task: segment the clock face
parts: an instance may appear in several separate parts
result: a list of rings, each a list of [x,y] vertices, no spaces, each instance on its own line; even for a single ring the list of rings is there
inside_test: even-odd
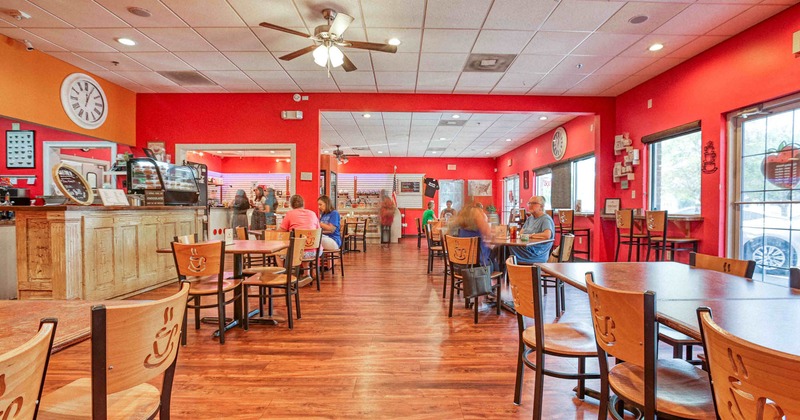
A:
[[[88,129],[94,129],[99,127],[105,122],[108,112],[108,106],[106,96],[99,83],[89,76],[81,73],[74,73],[66,78],[63,82],[61,88],[61,100],[63,108],[72,121],[81,127]]]
[[[553,155],[556,160],[561,160],[564,156],[566,151],[567,143],[567,137],[565,129],[562,127],[558,127],[553,135],[552,144],[552,151]]]

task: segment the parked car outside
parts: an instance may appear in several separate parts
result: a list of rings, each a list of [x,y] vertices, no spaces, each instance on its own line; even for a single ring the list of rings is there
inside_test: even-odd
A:
[[[798,265],[798,250],[800,250],[800,230],[792,230],[792,224],[790,218],[781,213],[780,207],[767,205],[764,214],[760,212],[747,208],[742,212],[741,225],[741,233],[742,255],[744,259],[755,261],[759,269],[763,269],[764,273],[785,275],[787,268]]]

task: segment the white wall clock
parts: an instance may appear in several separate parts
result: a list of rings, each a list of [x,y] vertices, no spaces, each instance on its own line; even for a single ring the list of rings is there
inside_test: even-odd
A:
[[[566,152],[567,142],[567,135],[565,129],[562,127],[560,127],[555,130],[552,141],[552,154],[556,160],[561,160],[564,156]]]
[[[79,126],[86,129],[95,129],[101,126],[106,120],[108,113],[108,104],[106,96],[100,84],[94,79],[86,74],[78,73],[73,73],[65,78],[61,86],[61,100],[63,108],[71,120]]]

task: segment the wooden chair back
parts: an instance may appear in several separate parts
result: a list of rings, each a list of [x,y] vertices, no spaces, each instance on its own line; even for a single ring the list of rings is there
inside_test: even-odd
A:
[[[558,209],[558,215],[559,223],[562,229],[571,229],[573,225],[574,221],[574,211],[570,209]]]
[[[752,279],[754,272],[756,263],[752,260],[738,260],[691,252],[689,256],[689,262],[690,266],[721,272],[747,278]]]
[[[517,323],[521,340],[525,327],[525,317],[533,319],[534,323],[534,330],[537,347],[541,348],[545,342],[544,331],[543,306],[542,299],[543,293],[541,268],[537,265],[518,265],[516,261],[516,257],[512,255],[506,261],[507,272],[514,303],[514,307],[517,314]]]
[[[501,239],[505,239],[508,235],[508,225],[506,225],[500,224],[502,225],[497,225],[492,227],[492,236],[495,238]]]
[[[164,299],[121,306],[106,307],[102,305],[94,306],[91,311],[92,319],[92,406],[93,418],[107,418],[107,395],[126,390],[147,382],[159,375],[164,374],[164,382],[162,386],[162,401],[164,392],[171,392],[171,384],[180,344],[181,329],[190,286],[184,282],[179,292]]]
[[[615,212],[616,225],[617,231],[622,230],[631,231],[633,228],[633,209],[620,209]]]
[[[649,236],[659,236],[661,235],[666,236],[667,222],[667,211],[664,210],[660,211],[645,211],[645,226]]]
[[[717,414],[721,420],[756,419],[787,419],[800,417],[800,400],[797,393],[800,388],[800,356],[789,354],[766,348],[744,340],[727,332],[714,322],[709,308],[697,308],[697,314],[712,385],[712,391]]]
[[[286,251],[286,266],[290,268],[295,267],[293,268],[299,267],[302,263],[305,249],[302,244],[307,243],[307,237],[300,235],[298,235],[296,231],[290,232],[289,247]]]
[[[276,240],[287,241],[290,239],[290,232],[286,231],[271,231],[265,231],[263,240],[268,240],[272,241]]]
[[[479,237],[458,237],[447,235],[445,235],[445,239],[447,250],[448,259],[451,264],[457,264],[467,266],[473,266],[478,264],[479,260]]]
[[[551,219],[554,218],[554,212],[551,208],[550,210],[545,210],[545,213],[551,217]]]
[[[0,414],[4,418],[35,419],[38,413],[38,409],[47,368],[58,321],[54,319],[41,319],[39,330],[32,338],[20,346],[1,355],[0,356]]]
[[[187,235],[175,236],[174,238],[174,242],[177,242],[183,244],[193,244],[198,242],[198,236],[195,232],[195,234]]]
[[[657,330],[655,319],[654,292],[637,292],[616,290],[597,285],[594,281],[592,273],[586,273],[585,281],[590,302],[591,315],[598,347],[608,354],[644,368],[646,361],[655,363]]]
[[[225,244],[221,241],[211,241],[211,242],[188,244],[183,244],[176,242],[172,242],[172,246],[178,277],[181,280],[191,277],[200,277],[218,275],[222,281],[224,269],[224,256]]]
[[[441,242],[442,238],[441,232],[443,228],[443,222],[439,221],[431,221],[428,225],[430,226],[431,232],[431,236],[432,240],[436,242]]]
[[[247,227],[242,226],[238,226],[237,228],[236,226],[236,236],[238,240],[248,240],[249,238],[248,231]]]
[[[422,232],[421,219],[419,218],[415,218],[416,226],[418,235],[422,235],[423,231]]]
[[[549,256],[548,262],[555,262],[559,263],[571,261],[572,257],[572,253],[574,246],[574,242],[575,238],[574,234],[562,234],[560,243],[555,252]]]
[[[295,229],[295,236],[300,236],[305,237],[305,249],[318,249],[320,248],[322,233],[322,228],[316,229]]]

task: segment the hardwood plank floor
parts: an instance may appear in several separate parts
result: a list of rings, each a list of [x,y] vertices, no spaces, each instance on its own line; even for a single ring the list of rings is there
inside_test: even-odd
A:
[[[504,311],[499,316],[487,304],[482,306],[478,325],[473,324],[472,312],[457,298],[453,319],[447,316],[447,301],[442,298],[442,263],[437,261],[433,275],[426,274],[426,248],[418,249],[414,238],[389,246],[369,245],[366,253],[344,254],[346,277],[328,272],[320,293],[313,286],[301,289],[302,319],[295,321],[294,330],[288,330],[285,321],[276,326],[253,325],[248,332],[237,328],[227,332],[225,346],[210,337],[214,327],[205,324],[197,331],[189,324],[188,345],[181,348],[172,397],[172,417],[179,419],[338,418],[485,419],[531,418],[534,374],[526,369],[522,406],[513,405],[517,342],[516,317]],[[571,390],[576,382],[546,377],[545,382],[544,415],[546,419],[597,419],[597,404],[592,400],[580,401]],[[89,341],[53,355],[48,372],[45,394],[81,376],[89,376]],[[588,318],[586,294],[567,288],[567,313],[563,319]],[[577,364],[548,357],[548,367],[576,371]],[[171,285],[136,297],[147,299],[158,298],[176,291]],[[555,312],[552,294],[547,296],[545,313],[551,316]],[[276,315],[285,317],[285,305],[276,303]],[[597,371],[596,362],[587,368]]]

